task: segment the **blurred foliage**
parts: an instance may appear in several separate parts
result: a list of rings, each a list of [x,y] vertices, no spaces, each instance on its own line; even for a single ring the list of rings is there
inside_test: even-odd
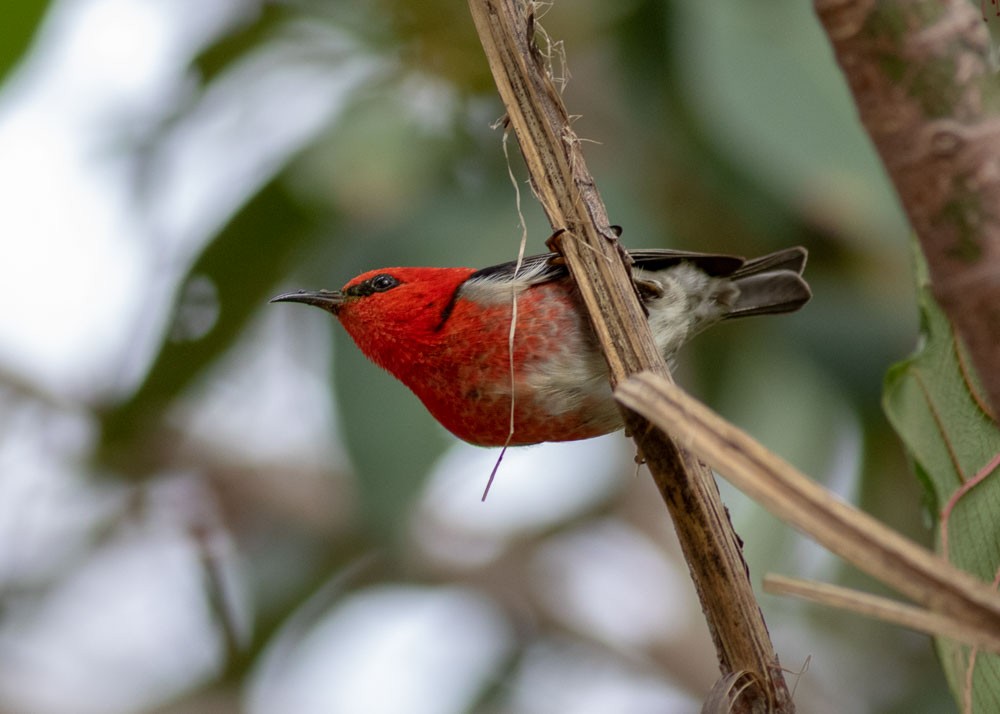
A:
[[[195,558],[212,641],[223,642],[216,663],[119,711],[138,711],[160,701],[162,712],[269,711],[259,691],[329,630],[349,644],[359,640],[343,619],[375,599],[399,604],[376,624],[408,637],[404,614],[428,610],[435,595],[469,618],[420,637],[418,651],[434,650],[463,696],[441,712],[685,711],[652,696],[671,686],[699,702],[716,677],[713,653],[684,584],[677,602],[635,591],[629,578],[677,563],[672,531],[647,479],[637,480],[625,446],[618,466],[596,476],[577,463],[582,478],[613,484],[588,491],[589,481],[572,487],[581,504],[546,517],[528,497],[512,509],[515,525],[499,526],[505,473],[485,507],[477,501],[491,464],[466,467],[461,484],[473,483],[459,526],[441,514],[446,497],[428,480],[447,458],[464,453],[405,388],[366,362],[332,320],[316,312],[265,302],[283,289],[337,287],[362,270],[391,265],[486,265],[515,257],[521,233],[499,131],[489,128],[502,112],[464,4],[433,0],[420,3],[301,0],[284,3],[243,1],[205,43],[174,59],[184,82],[153,122],[129,112],[101,131],[143,139],[126,148],[150,175],[167,170],[155,161],[186,141],[182,130],[233,83],[253,84],[263,61],[284,81],[306,68],[319,80],[346,74],[345,49],[376,68],[337,100],[323,125],[263,164],[265,176],[241,195],[214,228],[206,229],[170,284],[168,306],[146,305],[144,328],[160,312],[169,316],[147,350],[136,327],[129,363],[146,360],[134,389],[101,406],[65,394],[50,400],[4,381],[19,397],[4,408],[24,420],[80,419],[93,442],[68,457],[82,492],[104,504],[77,536],[82,544],[38,583],[7,577],[0,592],[29,590],[42,602],[115,542],[171,522]],[[806,471],[913,537],[928,540],[916,483],[879,407],[886,366],[911,350],[917,327],[903,219],[810,9],[792,0],[758,4],[680,0],[575,1],[547,7],[540,20],[569,68],[564,95],[614,223],[623,224],[625,245],[758,254],[796,243],[808,247],[814,299],[799,315],[722,326],[690,344],[678,365],[679,381]],[[797,690],[802,711],[939,712],[947,690],[928,642],[884,626],[766,599],[762,602],[787,668],[816,657]],[[737,494],[726,495],[755,577],[773,568],[850,581],[857,577],[801,543]],[[670,634],[644,623],[620,640],[596,626],[656,606],[684,621]],[[512,136],[509,147],[529,229],[529,252],[540,252],[550,229],[529,195]],[[432,646],[464,628],[492,647],[488,666],[469,654],[450,662]],[[156,180],[133,186],[134,210],[148,212],[150,254],[176,239],[155,221]],[[265,418],[263,432],[311,434],[293,452],[270,456],[251,425]],[[0,72],[16,63],[31,34],[4,21]],[[298,401],[267,412],[255,398],[279,381]],[[266,92],[245,92],[225,110],[228,122],[247,121],[244,101],[271,102]],[[406,673],[386,670],[379,685],[388,688]],[[566,564],[570,552],[587,562],[581,574]],[[576,602],[573,575],[592,589]],[[613,684],[632,698],[605,699]],[[5,606],[8,625],[27,621]],[[618,573],[641,550],[640,567]],[[96,599],[84,620],[107,603]]]
[[[267,297],[271,286],[283,276],[295,259],[300,259],[304,244],[321,236],[319,225],[329,226],[331,221],[320,208],[310,209],[291,196],[280,176],[256,194],[211,241],[190,268],[183,284],[178,287],[171,332],[163,343],[142,384],[131,396],[102,415],[102,443],[101,460],[124,474],[142,475],[159,466],[155,460],[150,462],[149,436],[159,425],[166,410],[189,384],[230,347]]]
[[[0,44],[0,86],[9,73],[20,60],[32,41],[37,28],[45,14],[50,2],[46,0],[22,0],[6,8],[3,14],[4,19],[3,40]]]
[[[918,259],[919,299],[925,342],[915,356],[894,366],[887,374],[885,400],[887,414],[910,452],[939,530],[937,540],[938,550],[950,561],[986,582],[995,582],[1000,568],[1000,523],[995,516],[1000,510],[1000,483],[995,474],[1000,472],[1000,428],[988,409],[985,394],[970,361],[950,322],[932,296],[926,266]],[[989,653],[973,653],[969,647],[944,639],[937,641],[941,659],[959,707],[970,701],[973,711],[989,711],[1000,698],[1000,656]]]

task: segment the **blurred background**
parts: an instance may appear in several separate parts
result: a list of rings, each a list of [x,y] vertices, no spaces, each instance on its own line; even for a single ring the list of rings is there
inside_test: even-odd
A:
[[[496,119],[503,114],[464,2],[215,0],[22,0],[5,9],[0,36],[0,544],[0,712],[23,714],[276,712],[385,714],[695,712],[718,675],[714,652],[660,497],[623,435],[510,451],[485,504],[478,501],[498,453],[461,444],[434,422],[406,389],[363,359],[332,319],[314,310],[266,302],[281,290],[340,286],[361,270],[392,265],[487,265],[516,257],[521,230]],[[822,483],[918,540],[928,541],[918,487],[879,407],[883,373],[915,346],[917,331],[907,227],[809,6],[793,0],[746,4],[733,0],[577,0],[539,8],[565,98],[613,221],[624,226],[624,245],[757,254],[800,243],[809,249],[814,300],[800,314],[720,326],[686,348],[676,374],[684,386]],[[762,606],[801,712],[942,712],[953,707],[927,637],[761,594]],[[754,581],[771,571],[878,589],[722,483],[723,495],[744,542]],[[551,232],[528,190],[513,139],[510,165],[520,185],[532,253]]]

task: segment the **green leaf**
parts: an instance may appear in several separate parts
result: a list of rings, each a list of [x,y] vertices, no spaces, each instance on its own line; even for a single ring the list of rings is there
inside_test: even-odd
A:
[[[892,367],[886,377],[884,403],[886,413],[912,457],[934,515],[938,551],[951,562],[989,583],[995,583],[1000,569],[1000,429],[987,410],[980,382],[950,322],[932,296],[925,266],[917,266],[924,343],[913,357]],[[944,670],[961,709],[970,701],[973,711],[996,711],[1000,700],[1000,655],[972,652],[968,646],[939,638],[937,645]],[[971,689],[968,672],[972,667]]]
[[[47,0],[18,0],[5,4],[2,14],[2,32],[0,32],[0,84],[23,57],[35,35],[37,29],[50,4]]]
[[[315,211],[300,205],[287,191],[280,176],[258,193],[229,223],[209,245],[188,272],[187,283],[207,285],[210,292],[213,288],[217,318],[202,336],[165,341],[143,384],[128,400],[106,412],[102,418],[102,441],[99,459],[129,473],[142,473],[148,464],[144,454],[150,449],[145,439],[175,398],[208,366],[232,345],[254,313],[265,304],[274,286],[286,272],[291,259],[300,254],[306,241],[319,234],[320,218]],[[184,302],[180,298],[174,312]]]

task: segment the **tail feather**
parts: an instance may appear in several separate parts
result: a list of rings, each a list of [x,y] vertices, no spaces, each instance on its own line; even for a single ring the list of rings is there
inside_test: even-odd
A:
[[[789,270],[801,276],[806,263],[807,252],[804,248],[797,246],[778,251],[746,261],[742,266],[732,273],[731,277],[735,279],[745,276],[750,276],[760,274],[768,271]]]
[[[724,319],[731,319],[759,315],[786,313],[798,310],[811,298],[810,288],[801,276],[807,257],[806,251],[801,246],[780,251],[748,261],[730,276],[741,293]]]

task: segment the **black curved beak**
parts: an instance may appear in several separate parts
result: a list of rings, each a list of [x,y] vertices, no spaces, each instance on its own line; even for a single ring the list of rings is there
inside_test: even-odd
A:
[[[326,290],[312,291],[299,290],[294,292],[284,293],[273,298],[268,302],[297,302],[318,307],[333,314],[337,313],[345,298],[343,292]]]

